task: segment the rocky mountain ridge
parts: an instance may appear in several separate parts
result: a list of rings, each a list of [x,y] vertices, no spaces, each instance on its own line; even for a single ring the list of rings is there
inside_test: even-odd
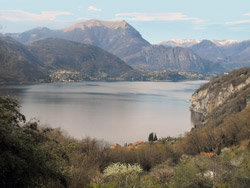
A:
[[[208,118],[215,117],[218,119],[222,118],[224,116],[228,116],[232,115],[232,113],[240,111],[249,106],[250,106],[250,68],[242,68],[233,71],[228,74],[221,76],[216,77],[206,84],[202,86],[192,95],[190,108],[191,112],[197,113],[202,116],[196,123],[204,124]]]

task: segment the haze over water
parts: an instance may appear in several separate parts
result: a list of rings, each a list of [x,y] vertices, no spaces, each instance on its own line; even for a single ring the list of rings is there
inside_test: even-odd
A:
[[[20,100],[21,106],[21,111],[26,117],[28,121],[31,118],[38,118],[43,124],[47,124],[52,127],[60,127],[67,132],[70,136],[80,139],[89,136],[93,138],[102,139],[112,143],[121,143],[119,144],[134,142],[140,140],[147,140],[148,136],[150,132],[156,132],[158,137],[177,136],[190,130],[192,126],[190,120],[189,103],[187,103],[193,93],[201,85],[207,81],[187,81],[183,82],[92,82],[70,83],[57,83],[22,86],[16,86],[22,89],[17,95]]]

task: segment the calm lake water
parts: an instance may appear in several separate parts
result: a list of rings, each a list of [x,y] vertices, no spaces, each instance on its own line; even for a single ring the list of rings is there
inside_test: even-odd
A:
[[[134,142],[140,140],[147,140],[149,133],[156,132],[158,137],[177,136],[191,129],[191,124],[189,108],[190,104],[186,101],[190,99],[193,92],[207,81],[187,81],[183,82],[92,82],[70,83],[56,83],[9,87],[4,92],[14,92],[17,96],[21,104],[21,111],[28,119],[35,118],[39,119],[42,124],[46,124],[52,127],[60,127],[71,136],[80,139],[88,136],[114,143],[121,143],[119,144]]]

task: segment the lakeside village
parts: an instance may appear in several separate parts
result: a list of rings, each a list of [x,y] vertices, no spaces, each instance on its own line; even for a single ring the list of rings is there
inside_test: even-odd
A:
[[[59,70],[55,71],[50,71],[49,78],[50,76],[51,82],[71,82],[92,81],[97,81],[99,80],[108,81],[152,81],[169,80],[173,81],[188,80],[204,80],[211,79],[211,76],[196,73],[186,72],[173,72],[165,70],[155,71],[132,71],[131,73],[127,74],[123,74],[119,76],[110,77],[106,74],[105,73],[101,73],[97,76],[89,76],[91,75],[81,73],[77,71],[65,70]]]
[[[166,143],[170,143],[174,144],[175,143],[177,139],[175,138],[173,138],[169,136],[166,138],[162,138],[158,139],[157,135],[155,134],[157,133],[151,132],[148,137],[148,141],[143,141],[141,140],[134,143],[127,144],[126,142],[124,145],[124,147],[123,147],[119,144],[114,144],[110,146],[110,149],[117,149],[121,148],[130,149],[128,150],[133,149],[137,149],[142,147],[146,145],[147,144],[151,144],[160,143],[164,144]]]

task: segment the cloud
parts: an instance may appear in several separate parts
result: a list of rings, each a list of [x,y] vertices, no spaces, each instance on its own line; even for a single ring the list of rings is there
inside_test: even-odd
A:
[[[75,20],[80,21],[89,20],[91,18],[84,17],[80,17]]]
[[[250,13],[246,13],[246,14],[243,15],[245,16],[250,16]]]
[[[197,26],[192,28],[195,30],[204,30],[205,28],[206,27]]]
[[[245,24],[250,23],[250,20],[239,20],[235,21],[227,22],[223,23],[226,25],[234,25]],[[244,13],[246,14],[242,14],[245,16],[250,16],[250,13]]]
[[[250,23],[250,20],[237,20],[239,21],[226,22],[225,25],[236,25],[243,24]]]
[[[236,31],[243,31],[244,29],[240,27],[232,27],[228,29],[231,29],[229,30]]]
[[[115,20],[123,20],[140,21],[192,21],[197,24],[204,22],[204,20],[197,18],[191,18],[181,13],[177,12],[175,13],[153,13],[149,14],[145,13],[123,13],[115,14]]]
[[[96,12],[101,11],[103,10],[96,8],[93,6],[89,6],[88,9],[90,11],[98,11]]]
[[[0,20],[15,21],[51,21],[56,20],[56,17],[60,15],[70,15],[73,13],[68,12],[50,11],[43,11],[39,14],[35,14],[31,13],[21,10],[0,10]]]

